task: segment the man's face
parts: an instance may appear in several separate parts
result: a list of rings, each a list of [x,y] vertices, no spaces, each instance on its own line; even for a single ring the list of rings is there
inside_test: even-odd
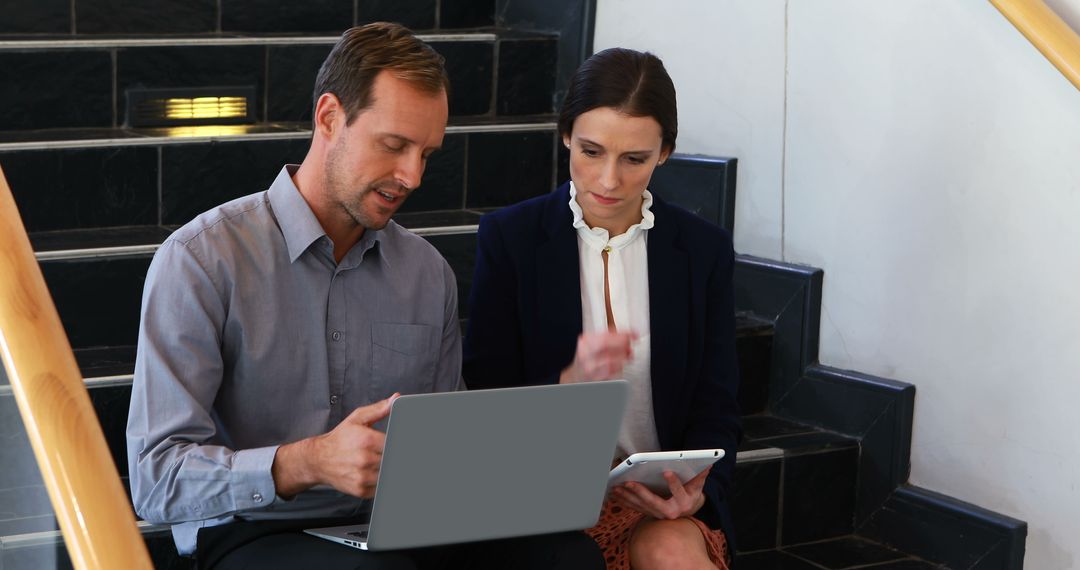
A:
[[[340,121],[329,151],[326,166],[326,185],[327,197],[333,206],[339,207],[357,224],[366,229],[382,229],[412,191],[419,186],[429,156],[442,145],[448,114],[448,105],[445,91],[433,94],[422,91],[384,70],[376,77],[372,91],[372,105],[357,114],[352,124],[344,127],[345,119],[343,112],[336,120]]]

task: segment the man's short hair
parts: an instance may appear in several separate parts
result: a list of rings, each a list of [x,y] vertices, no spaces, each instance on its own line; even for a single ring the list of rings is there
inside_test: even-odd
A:
[[[445,91],[449,96],[449,80],[445,70],[445,59],[430,46],[416,37],[408,28],[395,23],[376,22],[348,29],[337,42],[321,66],[315,82],[313,106],[324,92],[334,94],[345,108],[347,124],[351,124],[358,113],[372,104],[372,89],[376,76],[385,69],[396,77],[408,81],[422,91],[434,94]]]

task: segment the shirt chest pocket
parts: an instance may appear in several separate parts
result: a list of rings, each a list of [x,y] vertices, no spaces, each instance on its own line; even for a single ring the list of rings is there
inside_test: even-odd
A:
[[[372,323],[372,376],[378,391],[388,395],[394,392],[405,394],[430,392],[433,390],[438,356],[438,330],[431,325],[387,323]]]

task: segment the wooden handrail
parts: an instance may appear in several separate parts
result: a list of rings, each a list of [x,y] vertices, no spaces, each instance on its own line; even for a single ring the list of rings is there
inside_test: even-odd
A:
[[[107,569],[152,568],[148,552],[137,528],[134,515],[92,406],[68,340],[39,268],[7,182],[0,169],[0,354],[74,567],[80,569]]]
[[[1042,0],[989,0],[1056,68],[1080,90],[1080,36],[1067,24]]]

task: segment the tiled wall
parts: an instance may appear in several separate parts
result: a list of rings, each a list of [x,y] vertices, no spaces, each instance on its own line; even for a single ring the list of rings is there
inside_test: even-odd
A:
[[[379,20],[396,21],[417,30],[436,30],[480,28],[494,26],[495,0],[327,0],[308,0],[304,2],[282,2],[274,0],[17,0],[12,8],[5,5],[5,17],[0,19],[0,34],[169,34],[318,32],[337,33],[351,26]]]
[[[0,153],[0,164],[13,192],[25,226],[30,232],[78,228],[158,224],[157,177],[158,150],[151,147],[122,147],[66,150],[62,151],[46,150]]]
[[[311,121],[312,89],[319,66],[329,52],[331,44],[317,45],[259,45],[156,47],[131,47],[19,50],[0,50],[0,131],[61,128],[108,128],[124,126],[127,89],[135,88],[251,86],[256,91],[255,114],[258,121]],[[450,112],[453,117],[484,116],[516,116],[554,112],[555,60],[557,56],[557,41],[555,37],[534,35],[486,41],[433,42],[432,46],[446,57],[451,84]]]
[[[0,151],[0,161],[29,232],[139,225],[181,225],[206,210],[227,200],[267,189],[284,163],[300,163],[309,147],[307,139],[217,142],[55,150]],[[402,212],[498,207],[547,192],[557,184],[553,174],[555,134],[550,131],[525,132],[463,133],[445,135],[444,148],[433,156],[419,188],[403,207]]]

